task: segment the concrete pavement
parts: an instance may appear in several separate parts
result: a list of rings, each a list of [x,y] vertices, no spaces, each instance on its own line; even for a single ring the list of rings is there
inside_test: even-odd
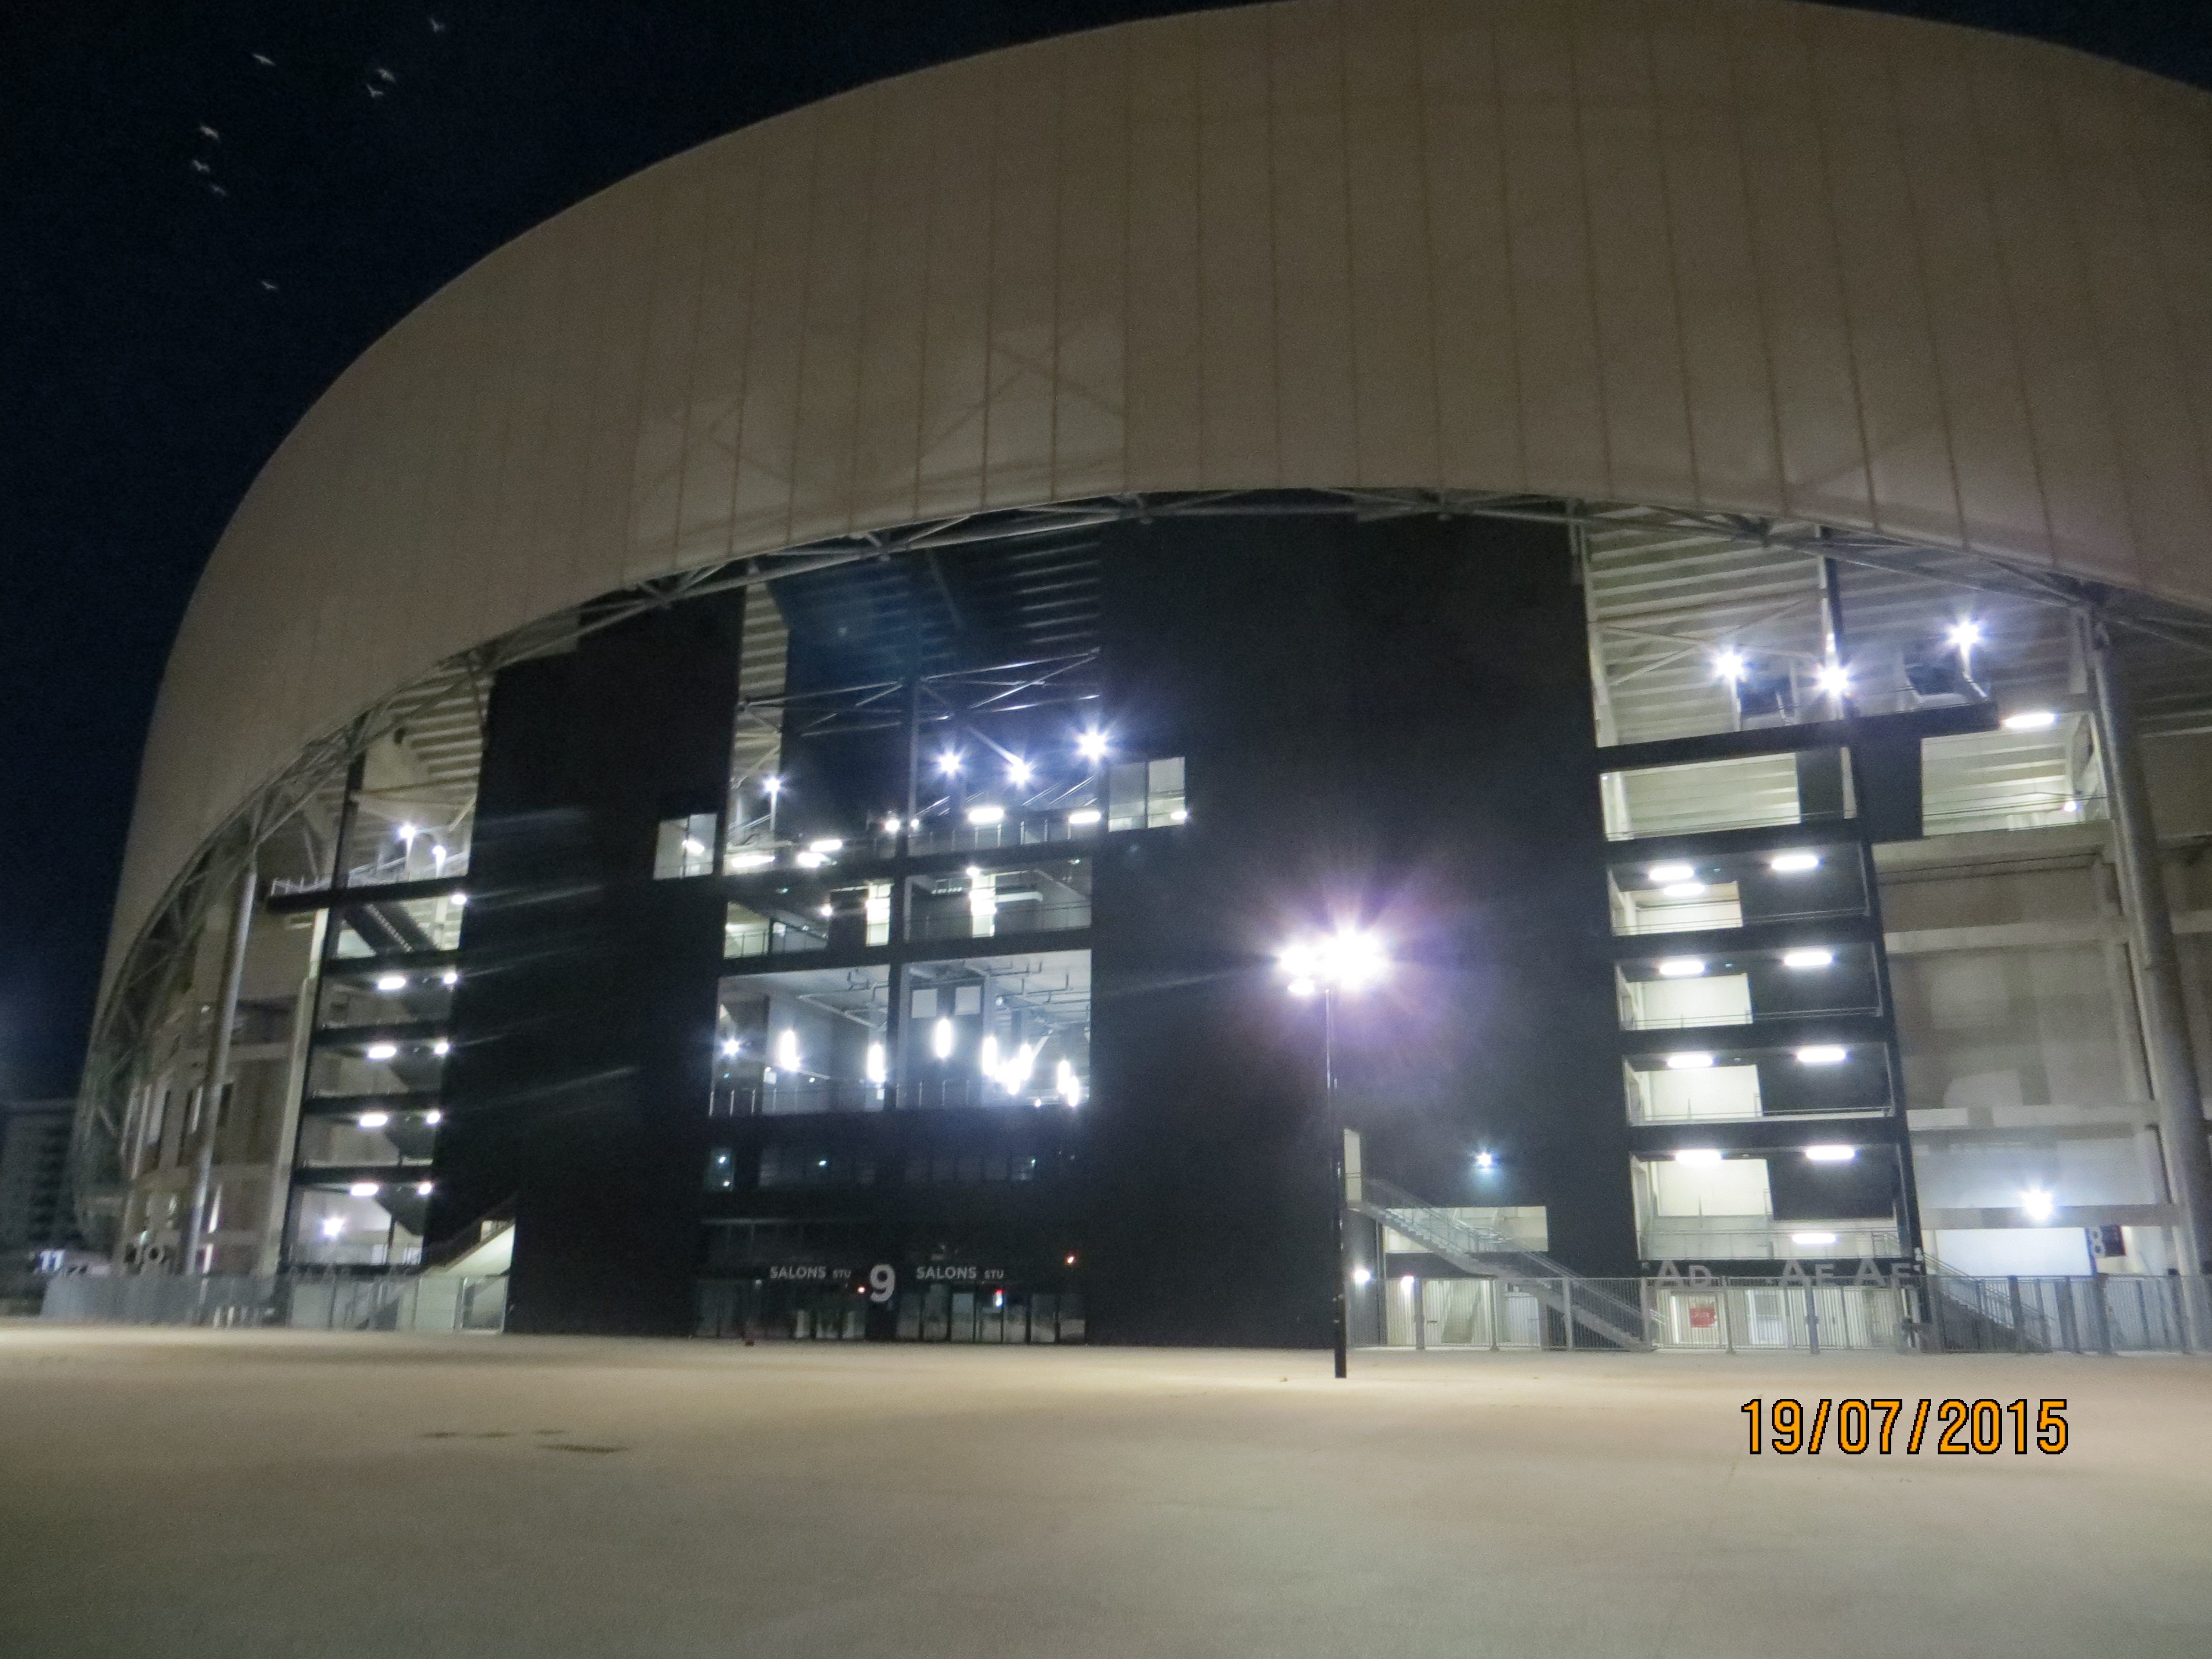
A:
[[[1703,1659],[1814,1659],[1814,1656],[2176,1656],[2212,1652],[2212,1363],[2179,1358],[1364,1355],[1340,1385],[1319,1354],[695,1343],[76,1329],[6,1322],[0,1336],[0,1655],[118,1659],[568,1659],[571,1656],[1701,1656]],[[1742,1401],[1774,1395],[2068,1398],[2073,1445],[2060,1457],[1747,1456]]]

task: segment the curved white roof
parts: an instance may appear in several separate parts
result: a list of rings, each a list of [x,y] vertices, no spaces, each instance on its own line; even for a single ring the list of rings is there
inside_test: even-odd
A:
[[[871,87],[730,135],[616,185],[495,252],[408,317],[337,381],[266,465],[216,549],[176,643],[155,718],[115,925],[118,951],[212,829],[309,741],[472,642],[641,579],[858,528],[1104,493],[1264,486],[1389,486],[1510,490],[1820,520],[2058,568],[2212,608],[2212,96],[2068,51],[2007,37],[1775,0],[1298,0],[1118,27],[987,56]]]

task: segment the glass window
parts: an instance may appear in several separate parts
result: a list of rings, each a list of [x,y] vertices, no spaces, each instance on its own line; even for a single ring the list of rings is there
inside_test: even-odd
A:
[[[889,1103],[887,1037],[891,970],[874,967],[805,970],[730,978],[720,986],[709,1116],[729,1116],[882,1110]]]
[[[1083,928],[1091,926],[1091,866],[1080,859],[1011,869],[980,869],[912,878],[909,937],[918,940],[996,937],[1013,933]],[[884,895],[885,921],[889,914],[889,889]]]
[[[1188,819],[1183,757],[1114,764],[1109,770],[1107,826],[1112,832],[1183,823]]]
[[[902,1107],[1011,1106],[1078,1108],[1086,1100],[1090,1085],[1091,954],[1086,951],[914,963],[906,969],[908,1012],[900,1043],[898,1100]]]
[[[718,834],[716,816],[710,812],[662,820],[658,828],[653,875],[655,879],[680,878],[714,874]]]
[[[757,1182],[762,1188],[869,1185],[874,1182],[875,1169],[872,1156],[848,1148],[805,1144],[771,1143],[761,1148]]]

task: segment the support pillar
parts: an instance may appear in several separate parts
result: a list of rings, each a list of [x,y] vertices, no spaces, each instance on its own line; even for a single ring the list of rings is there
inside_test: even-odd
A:
[[[202,1243],[226,1079],[258,885],[258,864],[249,853],[236,896],[232,929],[227,943],[204,1079],[192,1188],[179,1250],[177,1270],[180,1275],[192,1275]]]
[[[2142,991],[2143,1030],[2154,1098],[2158,1106],[2170,1198],[2179,1211],[2184,1272],[2202,1275],[2212,1263],[2212,1153],[2189,1031],[2179,954],[2165,888],[2162,862],[2130,706],[2106,619],[2094,610],[2082,618],[2083,646],[2094,696],[2096,731],[2110,801],[2118,876]]]

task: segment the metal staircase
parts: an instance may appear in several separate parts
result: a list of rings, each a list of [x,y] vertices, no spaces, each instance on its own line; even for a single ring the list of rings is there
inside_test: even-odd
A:
[[[1530,1293],[1571,1327],[1577,1326],[1611,1346],[1640,1351],[1650,1346],[1644,1309],[1549,1256],[1432,1206],[1380,1178],[1358,1170],[1356,1164],[1346,1174],[1348,1206],[1411,1240],[1470,1276],[1496,1280],[1504,1289]]]

